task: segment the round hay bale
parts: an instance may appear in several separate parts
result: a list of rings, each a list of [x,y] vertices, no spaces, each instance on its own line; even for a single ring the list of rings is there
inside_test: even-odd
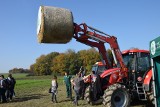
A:
[[[72,12],[67,9],[54,7],[46,6],[40,6],[38,14],[37,32],[38,40],[39,43],[65,43],[69,42],[72,38],[74,33],[74,29],[73,20]]]

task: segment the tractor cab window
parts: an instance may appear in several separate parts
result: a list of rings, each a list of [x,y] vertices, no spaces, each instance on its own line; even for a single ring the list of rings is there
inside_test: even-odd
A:
[[[91,70],[96,72],[96,74],[100,74],[104,72],[104,70],[106,70],[105,66],[101,66],[95,65],[91,68],[93,69]]]
[[[93,65],[92,70],[93,71],[97,72],[98,68],[98,65]]]
[[[147,53],[140,53],[140,55],[137,54],[137,64],[138,62],[137,66],[138,64],[137,70],[138,68],[138,72],[145,72],[149,70],[150,68],[150,55]]]
[[[149,53],[127,53],[129,54],[124,54],[123,57],[124,62],[128,69],[133,70],[135,70],[137,67],[137,71],[140,72],[145,72],[150,69],[150,57]]]
[[[124,62],[128,69],[129,66],[132,66],[134,59],[134,54],[129,54],[131,53],[127,54],[124,54],[123,57]]]

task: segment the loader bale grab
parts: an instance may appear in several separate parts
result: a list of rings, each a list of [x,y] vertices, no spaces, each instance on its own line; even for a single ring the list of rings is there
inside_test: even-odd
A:
[[[38,40],[39,43],[58,43],[63,44],[67,43],[72,39],[74,32],[74,26],[72,13],[71,11],[67,9],[54,7],[46,6],[40,6],[38,14],[37,32]]]

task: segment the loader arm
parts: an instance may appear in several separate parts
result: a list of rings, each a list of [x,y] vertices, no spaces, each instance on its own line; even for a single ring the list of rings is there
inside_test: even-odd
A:
[[[110,45],[111,49],[115,64],[120,66],[122,72],[121,73],[125,74],[125,77],[127,77],[127,73],[126,75],[127,70],[123,60],[122,56],[117,40],[117,38],[113,36],[108,35],[103,32],[89,26],[88,26],[84,23],[77,25],[79,24],[74,23],[74,36],[73,36],[77,41],[90,46],[93,47],[94,47],[98,48],[99,52],[102,56],[103,60],[104,60],[106,65],[108,69],[111,68],[112,68],[112,66],[109,61],[107,57],[107,53],[105,47],[105,45],[103,44],[108,43]]]

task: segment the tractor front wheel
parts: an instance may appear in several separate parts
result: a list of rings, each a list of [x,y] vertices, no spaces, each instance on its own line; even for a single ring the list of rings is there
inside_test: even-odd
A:
[[[151,79],[150,86],[150,90],[151,91],[147,92],[147,97],[151,104],[154,105],[155,105],[154,96],[153,92],[154,94],[153,83]]]
[[[87,103],[90,103],[91,102],[90,95],[90,86],[88,86],[85,91],[84,99],[85,99]]]
[[[130,105],[130,96],[127,90],[127,89],[124,88],[120,85],[122,84],[114,84],[110,86],[105,90],[103,97],[103,104],[107,106],[105,107],[129,107]]]

